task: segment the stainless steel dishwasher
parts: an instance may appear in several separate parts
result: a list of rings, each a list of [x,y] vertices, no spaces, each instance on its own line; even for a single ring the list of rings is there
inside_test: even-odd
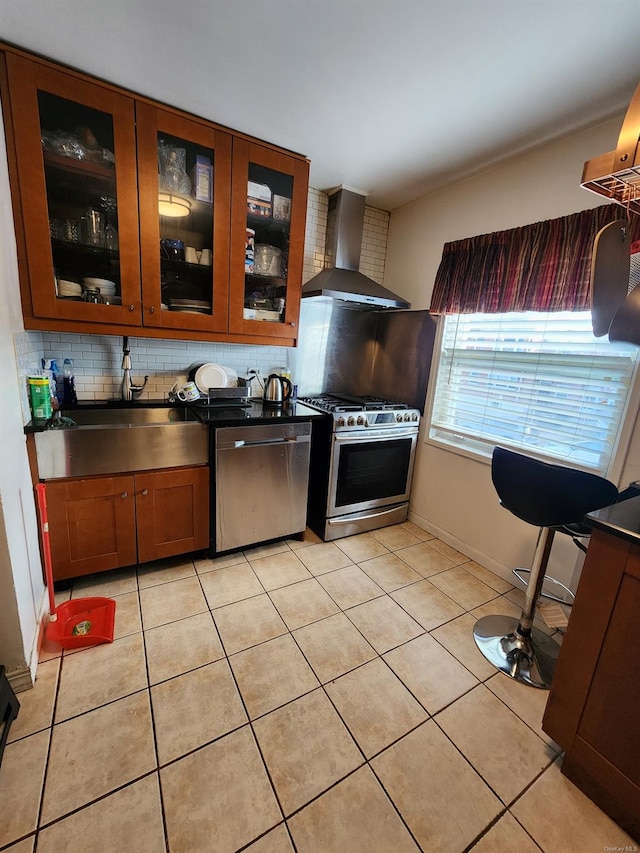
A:
[[[215,552],[222,552],[276,538],[302,533],[306,526],[307,499],[311,437],[311,424],[306,421],[263,425],[226,427],[215,430]]]

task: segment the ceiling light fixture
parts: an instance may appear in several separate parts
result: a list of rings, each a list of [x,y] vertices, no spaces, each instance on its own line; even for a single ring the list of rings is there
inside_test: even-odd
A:
[[[158,207],[160,215],[174,218],[179,217],[183,217],[189,215],[191,211],[191,202],[185,198],[170,193],[160,192],[158,195]]]

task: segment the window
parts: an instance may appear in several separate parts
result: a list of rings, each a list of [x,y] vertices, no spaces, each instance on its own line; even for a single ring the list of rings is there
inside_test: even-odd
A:
[[[637,348],[629,344],[612,344],[606,339],[593,337],[590,312],[521,313],[448,315],[442,319],[444,326],[436,386],[431,409],[430,439],[487,455],[498,445],[524,451],[541,458],[568,464],[603,474],[607,471],[625,414],[636,363]]]

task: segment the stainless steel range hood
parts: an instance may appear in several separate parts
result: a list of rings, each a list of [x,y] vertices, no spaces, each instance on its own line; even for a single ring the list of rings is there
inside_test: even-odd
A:
[[[329,204],[325,253],[326,268],[302,286],[302,298],[321,297],[339,300],[347,307],[369,310],[410,308],[410,303],[358,271],[364,218],[365,195],[343,187],[329,196]]]

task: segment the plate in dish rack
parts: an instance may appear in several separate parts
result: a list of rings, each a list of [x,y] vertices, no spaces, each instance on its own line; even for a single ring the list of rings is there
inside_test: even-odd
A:
[[[206,363],[199,366],[195,373],[194,380],[200,392],[206,394],[209,388],[223,388],[229,386],[229,377],[226,371],[221,365],[214,363]]]
[[[227,375],[228,378],[227,387],[237,387],[238,383],[238,375],[236,371],[232,368],[227,366],[223,366],[223,369]]]

